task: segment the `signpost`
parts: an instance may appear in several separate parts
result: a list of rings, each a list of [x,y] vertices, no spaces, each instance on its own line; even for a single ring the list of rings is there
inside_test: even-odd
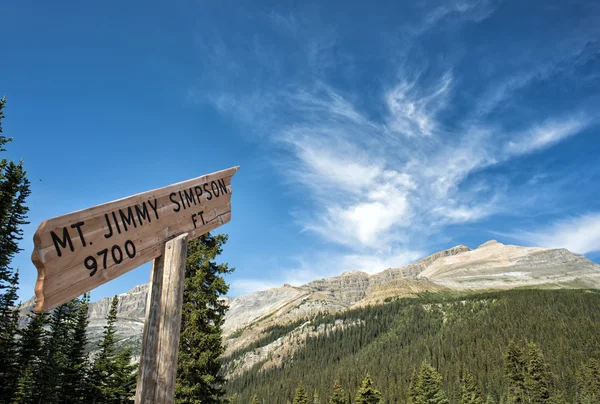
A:
[[[42,222],[35,234],[32,260],[39,272],[35,288],[37,311],[48,311],[149,261],[154,259],[148,297],[142,351],[135,403],[173,403],[184,281],[185,260],[188,241],[231,221],[231,179],[239,167],[228,169],[61,216]]]

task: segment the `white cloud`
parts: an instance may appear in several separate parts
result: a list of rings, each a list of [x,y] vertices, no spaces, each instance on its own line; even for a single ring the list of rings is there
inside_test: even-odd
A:
[[[573,252],[584,254],[600,251],[600,212],[596,212],[580,216],[559,221],[548,226],[538,229],[533,232],[527,232],[513,233],[511,237],[539,246],[551,248],[565,248]]]
[[[243,279],[233,279],[230,283],[230,291],[227,295],[236,296],[243,294],[252,293],[258,291],[279,287],[283,285],[283,283],[279,283],[270,279],[256,279],[258,278],[247,279],[241,278]]]
[[[492,116],[505,101],[512,102],[514,94],[534,83],[548,79],[556,72],[556,63],[567,60],[580,51],[520,65],[507,73],[495,71],[500,67],[482,64],[483,76],[491,79],[481,81],[481,89],[464,88],[461,83],[468,80],[459,64],[452,66],[455,54],[430,62],[422,59],[408,60],[409,51],[401,50],[392,59],[399,63],[391,67],[400,80],[383,82],[389,76],[383,75],[368,92],[368,102],[376,100],[377,105],[365,106],[363,83],[351,83],[353,66],[347,66],[348,76],[340,77],[344,92],[331,85],[323,71],[339,52],[330,52],[335,40],[334,31],[322,28],[318,34],[308,34],[306,23],[300,16],[273,13],[270,20],[296,41],[309,44],[294,50],[294,62],[304,58],[296,76],[278,82],[279,70],[251,90],[241,91],[233,84],[231,92],[217,92],[211,103],[224,112],[229,110],[261,132],[268,144],[276,150],[275,164],[300,202],[293,208],[298,224],[306,231],[318,234],[324,240],[343,246],[348,254],[335,254],[335,260],[319,259],[281,272],[280,283],[301,284],[315,277],[332,275],[340,271],[355,269],[377,271],[415,257],[426,241],[443,233],[445,226],[464,223],[475,223],[500,212],[523,210],[524,200],[531,195],[512,195],[505,189],[503,181],[479,175],[484,169],[550,147],[578,134],[592,123],[591,114],[566,113],[550,119],[540,113],[538,119],[525,122],[522,129],[512,132],[502,127],[500,114]],[[486,18],[494,7],[490,2],[467,1],[452,2],[430,7],[415,35],[443,24]],[[414,36],[397,40],[417,49],[420,45]],[[261,53],[261,66],[269,66],[270,59]],[[278,66],[288,64],[281,61],[273,63]],[[379,99],[372,97],[377,88]],[[250,283],[247,290],[257,285]]]
[[[507,145],[507,153],[512,154],[524,154],[533,152],[553,145],[569,137],[577,134],[590,124],[590,120],[582,114],[575,114],[559,120],[553,120],[547,121],[515,136],[515,140],[510,141]]]
[[[417,79],[410,82],[404,81],[397,85],[386,94],[385,98],[390,114],[388,126],[393,131],[409,136],[431,136],[437,127],[437,122],[435,118],[435,114],[446,105],[447,97],[449,91],[451,87],[452,77],[450,73],[447,73],[431,88],[424,90]]]

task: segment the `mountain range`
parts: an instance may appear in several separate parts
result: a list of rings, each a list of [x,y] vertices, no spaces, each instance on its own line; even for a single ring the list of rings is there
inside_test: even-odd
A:
[[[303,327],[304,320],[322,313],[336,313],[360,306],[383,304],[399,297],[412,297],[425,293],[462,292],[481,291],[527,287],[538,288],[600,289],[600,265],[567,250],[507,245],[491,240],[474,249],[461,245],[438,252],[406,266],[386,269],[372,275],[358,271],[347,272],[335,277],[318,279],[301,286],[285,285],[232,298],[222,297],[230,304],[223,328],[227,349],[226,356],[235,357],[226,368],[229,377],[238,375],[258,363],[263,363],[265,367],[274,366],[288,358],[306,338],[333,329],[353,326],[340,321],[314,329]],[[130,346],[139,354],[144,323],[148,286],[144,283],[120,295],[117,326],[120,344]],[[92,344],[101,338],[111,298],[104,298],[90,304],[89,319],[89,336]],[[34,301],[30,299],[22,305],[22,321],[26,322],[26,313],[31,311]],[[265,330],[278,330],[277,339],[264,341]]]

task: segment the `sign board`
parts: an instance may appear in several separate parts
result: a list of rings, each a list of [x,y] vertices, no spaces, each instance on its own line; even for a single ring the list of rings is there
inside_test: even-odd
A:
[[[200,177],[61,216],[42,222],[34,236],[34,249],[31,259],[39,271],[35,291],[37,299],[36,311],[48,311],[153,259],[163,255],[166,242],[186,232],[191,240],[231,220],[231,178],[240,167],[232,168]]]

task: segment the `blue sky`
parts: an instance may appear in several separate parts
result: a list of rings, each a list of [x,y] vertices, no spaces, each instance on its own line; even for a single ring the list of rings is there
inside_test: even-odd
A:
[[[36,271],[30,260],[33,233],[41,220],[240,164],[241,168],[233,180],[233,219],[220,229],[231,236],[222,257],[237,269],[229,278],[232,296],[285,283],[298,284],[350,270],[373,272],[402,265],[439,250],[463,243],[473,248],[492,238],[508,243],[568,248],[600,262],[600,3],[591,1],[503,1],[343,2],[216,2],[172,1],[39,2],[23,0],[2,5],[0,93],[8,98],[4,134],[15,138],[6,155],[14,159],[23,158],[32,183],[30,221],[15,265],[21,269],[21,298],[32,296]],[[120,293],[150,278],[147,264],[93,291],[93,298]]]

